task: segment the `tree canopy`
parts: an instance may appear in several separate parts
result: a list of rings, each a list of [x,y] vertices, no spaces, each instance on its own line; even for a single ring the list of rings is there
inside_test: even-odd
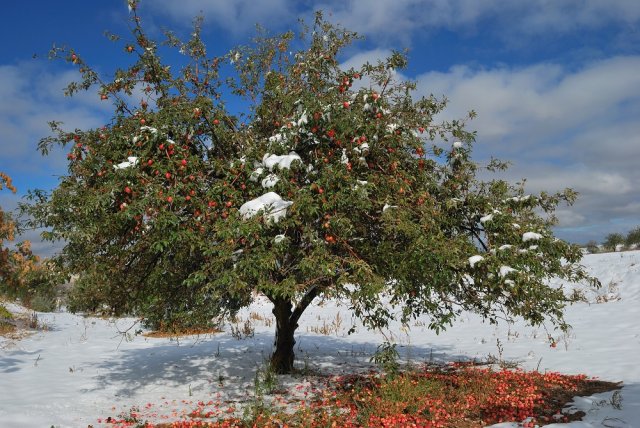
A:
[[[51,194],[33,191],[30,211],[36,224],[48,227],[47,238],[64,240],[65,247],[55,261],[62,272],[80,275],[71,296],[70,309],[142,316],[151,326],[171,329],[207,325],[249,304],[258,293],[270,299],[276,319],[276,348],[270,364],[280,374],[292,370],[294,333],[301,314],[317,297],[340,298],[368,328],[382,328],[398,314],[403,323],[421,315],[429,315],[431,329],[442,330],[464,310],[475,311],[491,321],[521,317],[534,324],[549,320],[564,328],[562,310],[567,301],[562,289],[549,286],[551,276],[576,281],[590,279],[579,264],[580,250],[552,236],[553,211],[560,202],[572,203],[576,194],[570,190],[554,194],[525,195],[523,187],[500,180],[480,181],[477,176],[480,167],[470,159],[476,134],[464,130],[465,120],[437,121],[447,102],[433,96],[415,98],[415,84],[396,77],[409,59],[398,51],[383,61],[343,70],[338,60],[344,48],[358,39],[356,34],[326,22],[320,13],[311,27],[273,37],[263,36],[220,57],[209,57],[201,38],[199,19],[191,38],[184,42],[168,31],[162,44],[148,38],[133,7],[133,37],[119,39],[130,63],[105,81],[74,50],[58,48],[51,53],[77,67],[82,77],[67,88],[69,96],[81,90],[95,91],[114,107],[112,119],[102,128],[69,130],[52,121],[53,134],[40,142],[45,154],[53,144],[68,147],[68,173]],[[178,72],[163,62],[160,53],[167,46],[178,50],[186,60]],[[229,109],[229,100],[240,98],[245,109]],[[494,160],[483,167],[493,171],[506,166]]]
[[[606,236],[603,245],[606,249],[608,249],[612,251],[616,251],[618,246],[623,246],[625,243],[625,238],[623,234],[619,233],[611,233]]]

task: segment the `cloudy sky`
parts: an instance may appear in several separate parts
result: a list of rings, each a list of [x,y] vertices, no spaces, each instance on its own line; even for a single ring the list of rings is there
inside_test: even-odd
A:
[[[609,232],[625,232],[640,224],[640,90],[640,0],[324,0],[143,0],[139,13],[152,35],[166,27],[187,35],[194,15],[204,15],[205,39],[212,54],[224,54],[235,45],[248,43],[257,23],[274,32],[297,28],[299,17],[311,21],[315,10],[322,9],[328,18],[366,37],[350,49],[340,61],[350,64],[382,58],[393,49],[409,49],[410,65],[403,75],[418,82],[419,93],[448,97],[447,118],[463,117],[472,108],[479,116],[468,127],[479,132],[475,152],[478,161],[494,156],[513,163],[506,176],[516,182],[526,177],[528,191],[559,190],[570,186],[581,194],[575,206],[561,208],[557,236],[572,242],[602,241]],[[60,120],[70,129],[99,126],[107,120],[108,108],[95,92],[68,99],[61,90],[75,75],[73,68],[46,59],[52,44],[71,46],[107,77],[122,56],[121,48],[104,38],[105,30],[127,36],[129,15],[125,0],[90,2],[86,0],[7,2],[2,6],[0,57],[0,170],[12,175],[19,194],[0,193],[0,206],[10,210],[29,188],[51,189],[66,169],[62,152],[42,158],[36,149],[37,141],[48,134],[47,121]],[[45,255],[53,249],[37,243],[35,249]]]

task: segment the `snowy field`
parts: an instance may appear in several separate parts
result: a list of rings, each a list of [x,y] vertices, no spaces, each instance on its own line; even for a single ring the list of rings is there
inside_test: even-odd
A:
[[[225,411],[230,408],[238,408],[254,394],[256,372],[262,370],[271,351],[274,329],[269,305],[259,301],[242,312],[236,324],[227,325],[223,333],[178,339],[152,338],[133,334],[139,327],[132,319],[108,320],[82,317],[66,313],[38,313],[38,320],[46,328],[20,340],[0,338],[0,427],[105,427],[104,418],[137,408],[142,420],[157,422],[178,419],[203,404]],[[386,332],[369,332],[361,328],[351,335],[345,334],[352,325],[359,326],[346,309],[331,302],[309,308],[301,320],[296,347],[297,366],[310,372],[339,374],[370,367],[369,359],[386,335],[397,343],[404,359],[415,363],[492,357],[519,362],[524,369],[576,374],[582,373],[605,380],[624,382],[621,404],[612,398],[613,392],[575,400],[575,407],[587,412],[586,421],[552,425],[566,427],[640,427],[640,251],[585,256],[583,263],[602,281],[603,289],[585,294],[587,302],[575,304],[567,310],[567,320],[574,327],[567,335],[521,324],[493,326],[481,323],[475,315],[466,315],[444,333],[437,335],[426,328],[427,320],[415,322],[409,332],[396,325]],[[279,389],[289,391],[288,398],[303,397],[317,386],[317,376],[281,376]],[[253,329],[253,336],[238,340],[232,333],[232,326],[236,336],[244,329],[247,334]],[[19,306],[7,305],[11,311],[20,311]],[[500,427],[517,427],[517,424],[499,424]],[[551,348],[549,335],[558,343]]]

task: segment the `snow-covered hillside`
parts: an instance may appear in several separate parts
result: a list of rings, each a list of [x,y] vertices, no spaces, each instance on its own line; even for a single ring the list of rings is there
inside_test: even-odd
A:
[[[267,304],[258,302],[241,314],[239,322],[233,326],[236,336],[254,329],[253,336],[239,340],[233,337],[231,324],[221,333],[174,340],[133,335],[138,327],[132,319],[110,320],[80,317],[66,313],[38,314],[39,322],[47,328],[19,340],[0,338],[0,427],[63,427],[102,426],[98,420],[137,407],[143,419],[161,421],[178,418],[196,407],[198,402],[220,402],[222,408],[247,399],[253,392],[256,372],[262,369],[271,350],[274,328]],[[330,302],[310,308],[303,316],[298,333],[296,352],[300,367],[338,373],[369,367],[369,359],[385,335],[399,343],[403,358],[417,363],[430,360],[486,359],[489,355],[507,360],[517,360],[526,369],[551,370],[570,374],[583,373],[606,380],[624,382],[621,406],[612,406],[610,393],[576,400],[576,405],[587,413],[586,421],[557,426],[586,427],[640,427],[640,251],[585,256],[583,262],[602,282],[603,288],[597,292],[585,292],[586,302],[575,304],[567,310],[567,319],[574,329],[567,335],[519,324],[493,326],[481,323],[475,315],[466,315],[444,333],[437,335],[426,329],[427,320],[417,322],[407,331],[398,326],[382,333],[365,331],[351,317],[347,309]],[[313,380],[298,376],[280,378],[281,386],[300,396],[313,389]],[[356,333],[348,336],[346,332],[354,324],[358,327]],[[18,311],[19,307],[8,305],[11,310]],[[550,347],[551,339],[558,344]]]

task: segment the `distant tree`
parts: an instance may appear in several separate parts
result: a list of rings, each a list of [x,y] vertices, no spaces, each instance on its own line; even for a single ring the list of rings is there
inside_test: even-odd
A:
[[[591,240],[585,246],[589,253],[595,254],[595,253],[599,252],[599,248],[597,243],[595,240]]]
[[[318,298],[342,298],[367,327],[380,329],[396,318],[405,323],[423,314],[431,317],[430,329],[442,330],[464,310],[476,311],[490,321],[517,316],[535,324],[548,320],[564,329],[563,308],[568,301],[561,288],[549,286],[548,279],[591,280],[579,264],[580,249],[555,238],[550,229],[557,204],[575,200],[575,193],[525,195],[522,188],[501,180],[479,181],[476,176],[479,167],[470,158],[474,134],[465,131],[463,121],[436,123],[434,118],[446,105],[433,97],[412,99],[414,83],[394,80],[395,72],[408,64],[404,55],[396,52],[384,61],[348,70],[340,68],[337,56],[357,35],[328,24],[318,15],[313,27],[298,41],[293,33],[257,39],[253,45],[238,48],[221,57],[207,58],[197,21],[191,40],[183,42],[169,32],[165,43],[180,50],[187,62],[178,74],[160,60],[159,44],[146,37],[133,5],[133,39],[123,47],[135,60],[128,68],[117,70],[112,81],[103,81],[75,51],[55,49],[54,54],[79,68],[83,79],[68,86],[68,95],[97,86],[100,97],[114,106],[113,119],[102,128],[65,131],[59,123],[52,123],[53,135],[40,142],[45,154],[52,144],[69,147],[69,171],[51,195],[33,191],[34,204],[29,210],[36,224],[52,228],[45,237],[65,240],[65,248],[56,260],[60,271],[79,274],[70,307],[141,316],[152,326],[173,328],[206,324],[248,305],[257,293],[270,300],[276,320],[276,343],[270,366],[281,374],[293,370],[295,334],[302,313]],[[232,116],[224,102],[234,95],[244,100],[247,110]],[[504,163],[491,161],[488,170],[504,169]]]
[[[628,232],[628,233],[625,239],[625,244],[627,247],[640,246],[640,227],[637,227]]]
[[[5,246],[6,242],[10,242],[14,240],[16,232],[16,224],[11,215],[7,213],[0,207],[0,290],[5,287],[9,280],[13,276],[12,257],[13,251],[11,249]],[[12,183],[12,179],[5,172],[0,172],[0,190],[3,190],[5,187],[12,192],[16,194],[16,189]]]
[[[10,214],[5,212],[0,207],[0,295],[13,299],[19,298],[24,305],[30,306],[35,298],[42,303],[46,300],[44,296],[49,296],[49,300],[53,302],[51,295],[55,293],[52,283],[55,275],[39,263],[40,259],[31,250],[31,243],[27,241],[18,242],[13,248],[7,244],[13,241],[18,233],[18,227],[17,223]],[[16,192],[11,179],[6,173],[0,171],[0,190],[6,188],[12,192]],[[38,309],[46,309],[42,305]],[[50,305],[46,308],[51,309]]]
[[[612,233],[608,235],[607,235],[604,242],[603,241],[603,246],[607,249],[611,251],[616,251],[617,247],[620,245],[624,245],[625,241],[625,237],[620,233]]]

